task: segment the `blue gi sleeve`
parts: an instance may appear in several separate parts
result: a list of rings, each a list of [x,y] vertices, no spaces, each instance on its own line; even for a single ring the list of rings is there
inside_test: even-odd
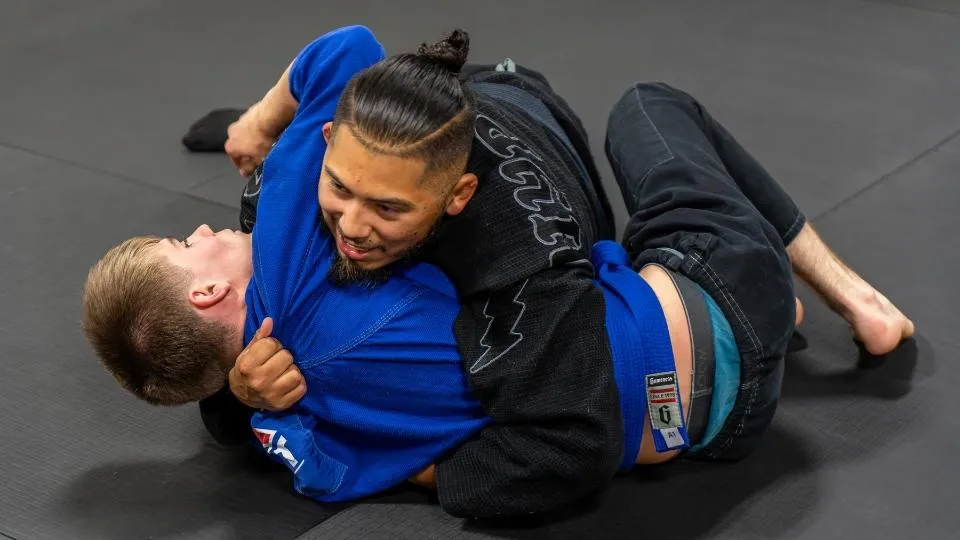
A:
[[[291,93],[301,106],[320,100],[325,101],[324,105],[330,107],[330,118],[337,103],[340,93],[350,78],[358,72],[384,58],[386,52],[370,29],[359,25],[343,27],[320,36],[300,51],[291,67],[289,77],[289,85]]]

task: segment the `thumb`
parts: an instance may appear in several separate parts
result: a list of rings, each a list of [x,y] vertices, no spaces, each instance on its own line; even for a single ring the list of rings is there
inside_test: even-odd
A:
[[[266,317],[261,324],[251,341],[251,344],[259,340],[264,338],[269,337],[272,332],[273,328],[273,323],[272,318]]]

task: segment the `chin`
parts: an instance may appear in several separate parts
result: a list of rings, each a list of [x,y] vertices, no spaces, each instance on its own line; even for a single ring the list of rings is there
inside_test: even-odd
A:
[[[379,270],[389,265],[393,261],[383,260],[379,260],[375,261],[352,261],[355,265],[362,269],[366,271],[374,271]]]

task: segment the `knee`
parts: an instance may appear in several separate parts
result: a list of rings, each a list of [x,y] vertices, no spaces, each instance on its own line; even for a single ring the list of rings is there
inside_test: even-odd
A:
[[[682,91],[662,81],[650,81],[648,82],[638,82],[633,84],[628,90],[628,92],[634,92],[641,97],[676,97],[684,95]]]
[[[642,100],[648,94],[647,87],[655,86],[660,83],[636,83],[623,92],[610,111],[607,119],[606,130],[606,148],[608,155],[634,128],[638,122],[643,121],[645,115]]]
[[[633,84],[622,93],[620,97],[615,103],[608,117],[607,124],[607,139],[614,138],[625,128],[636,122],[644,119],[644,103],[649,99],[669,100],[677,103],[681,102],[687,104],[692,100],[687,94],[663,82],[653,81],[655,82],[638,82]]]
[[[614,106],[608,124],[612,124],[616,119],[642,111],[645,102],[650,100],[667,101],[676,107],[686,110],[692,108],[699,109],[699,102],[690,94],[685,91],[660,81],[638,82],[631,85],[621,96]]]
[[[636,107],[638,100],[650,98],[686,98],[687,94],[680,90],[662,81],[649,81],[647,82],[635,82],[622,93],[620,98],[615,106],[615,110],[619,108],[628,107]]]

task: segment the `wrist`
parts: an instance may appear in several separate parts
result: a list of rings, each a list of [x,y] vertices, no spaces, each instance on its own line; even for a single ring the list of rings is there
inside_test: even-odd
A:
[[[263,137],[270,140],[275,140],[278,136],[280,131],[275,120],[272,120],[266,109],[268,107],[262,100],[252,107],[248,112],[249,116],[247,120],[251,129],[258,134]]]

